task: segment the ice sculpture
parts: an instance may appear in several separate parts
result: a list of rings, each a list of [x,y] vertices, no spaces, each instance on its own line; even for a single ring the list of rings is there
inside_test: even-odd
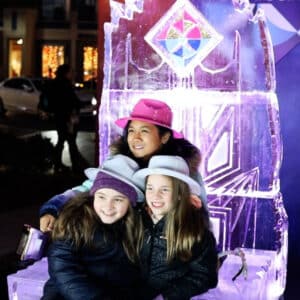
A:
[[[174,126],[184,133],[185,137],[198,146],[202,150],[203,160],[200,170],[206,183],[210,213],[216,236],[221,250],[243,247],[256,255],[249,255],[248,264],[264,269],[268,276],[264,285],[265,293],[260,300],[268,294],[268,299],[275,299],[283,293],[285,286],[287,254],[287,217],[280,192],[279,175],[282,152],[274,67],[274,59],[272,45],[262,9],[246,0],[190,0],[127,0],[123,3],[111,0],[111,22],[105,24],[105,51],[104,80],[99,119],[99,135],[100,163],[108,156],[108,144],[120,133],[114,122],[117,118],[127,115],[140,96],[163,100],[171,106],[174,112]],[[260,259],[270,257],[267,269],[262,267]]]

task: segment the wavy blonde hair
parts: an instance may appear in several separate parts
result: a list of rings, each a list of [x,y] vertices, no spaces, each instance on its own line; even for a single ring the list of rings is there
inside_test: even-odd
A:
[[[192,247],[196,242],[200,242],[203,236],[204,232],[208,225],[199,209],[193,206],[190,199],[191,195],[190,188],[185,182],[173,177],[169,177],[172,182],[172,200],[175,205],[171,211],[167,213],[164,230],[164,234],[167,241],[167,261],[169,262],[175,258],[178,258],[183,261],[188,261],[192,256]]]

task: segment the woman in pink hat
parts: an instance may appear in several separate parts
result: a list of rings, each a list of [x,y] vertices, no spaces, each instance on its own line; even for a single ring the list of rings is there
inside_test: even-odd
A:
[[[129,156],[137,162],[141,168],[147,167],[150,158],[154,155],[174,155],[181,156],[188,164],[190,172],[190,176],[196,180],[200,185],[201,189],[199,195],[208,218],[208,214],[206,204],[206,195],[203,181],[198,169],[201,159],[201,155],[199,149],[184,138],[182,134],[172,129],[172,122],[173,114],[170,107],[165,103],[161,101],[153,99],[140,99],[134,107],[129,117],[126,117],[116,120],[116,125],[124,129],[123,135],[110,146],[111,155],[121,154]],[[92,181],[85,181],[82,185],[55,196],[43,205],[40,211],[40,229],[43,231],[51,231],[56,218],[62,205],[72,196],[77,192],[90,190]]]

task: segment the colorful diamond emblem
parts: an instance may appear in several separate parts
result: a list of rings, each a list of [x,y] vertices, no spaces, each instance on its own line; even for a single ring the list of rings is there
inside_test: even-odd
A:
[[[223,38],[207,21],[201,13],[187,0],[178,0],[170,9],[151,29],[145,36],[145,40],[176,73],[179,76],[185,76],[211,52]]]

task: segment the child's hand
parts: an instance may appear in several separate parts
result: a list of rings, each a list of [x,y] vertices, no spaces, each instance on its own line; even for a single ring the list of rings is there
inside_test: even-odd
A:
[[[56,219],[55,218],[55,217],[49,214],[44,214],[40,219],[40,230],[43,232],[49,232],[53,230],[54,224]]]

